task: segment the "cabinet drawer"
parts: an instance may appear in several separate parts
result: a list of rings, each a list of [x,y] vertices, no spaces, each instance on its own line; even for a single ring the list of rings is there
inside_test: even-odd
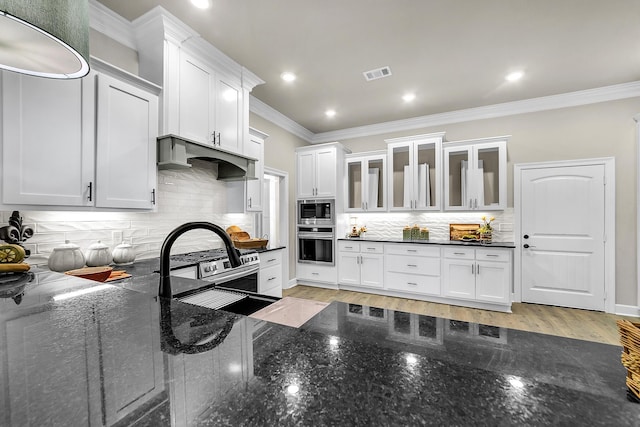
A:
[[[440,248],[437,246],[427,246],[423,244],[388,244],[384,246],[386,254],[409,255],[415,255],[433,257],[440,257]]]
[[[361,253],[373,253],[382,254],[384,251],[384,245],[383,243],[375,242],[360,242],[360,249]]]
[[[283,250],[277,250],[275,251],[270,251],[260,254],[260,267],[261,269],[269,267],[276,265],[282,265],[282,256]]]
[[[337,268],[334,266],[326,266],[314,264],[297,263],[296,268],[297,280],[307,280],[315,282],[323,282],[333,284],[337,284]]]
[[[490,261],[509,262],[510,258],[509,250],[491,249],[476,249],[476,260],[481,261]]]
[[[440,277],[432,276],[425,276],[396,272],[387,272],[385,275],[385,288],[389,290],[394,290],[421,294],[440,295]]]
[[[408,273],[416,275],[440,276],[440,259],[427,257],[404,255],[385,255],[385,262],[386,270],[390,272],[404,273]]]
[[[277,287],[282,288],[282,269],[281,265],[274,265],[260,270],[259,275],[259,293],[263,293],[268,290]]]
[[[338,251],[341,252],[360,252],[360,242],[340,241],[338,241]]]
[[[448,247],[444,249],[444,258],[457,259],[464,259],[473,260],[475,257],[475,249],[466,247],[462,248],[463,247]]]

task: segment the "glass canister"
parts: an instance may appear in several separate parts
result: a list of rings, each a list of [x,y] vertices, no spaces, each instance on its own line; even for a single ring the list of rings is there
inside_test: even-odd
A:
[[[420,239],[423,240],[429,240],[429,229],[425,227],[420,229]]]
[[[413,224],[415,225],[411,228],[411,240],[419,240],[420,238],[420,228],[417,224]]]
[[[408,225],[403,228],[403,240],[411,240],[411,229]]]

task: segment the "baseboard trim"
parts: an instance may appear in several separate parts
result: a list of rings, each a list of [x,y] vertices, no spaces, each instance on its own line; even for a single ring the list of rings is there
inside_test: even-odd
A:
[[[290,289],[296,286],[297,284],[297,280],[294,278],[289,280],[286,285],[288,285],[283,289]]]
[[[620,315],[635,317],[640,317],[640,307],[636,306],[624,305],[620,304],[616,304],[615,307],[615,314]]]

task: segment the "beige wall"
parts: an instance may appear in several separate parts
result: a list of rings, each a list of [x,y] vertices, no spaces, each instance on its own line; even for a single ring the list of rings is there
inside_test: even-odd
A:
[[[355,152],[385,149],[384,139],[395,137],[446,131],[445,140],[451,141],[503,135],[513,135],[507,144],[508,170],[508,206],[513,206],[513,164],[522,163],[604,157],[615,157],[616,169],[616,304],[637,306],[636,251],[636,133],[633,116],[640,113],[640,98],[628,99],[584,106],[461,123],[374,136],[339,141]]]
[[[255,114],[250,113],[250,126],[263,132],[269,135],[265,142],[265,166],[282,171],[287,172],[289,177],[289,208],[288,212],[289,218],[289,242],[288,246],[289,250],[289,279],[295,278],[296,258],[296,254],[295,250],[296,244],[295,238],[296,234],[296,198],[295,191],[296,173],[295,150],[298,147],[310,145],[307,142],[276,125]]]

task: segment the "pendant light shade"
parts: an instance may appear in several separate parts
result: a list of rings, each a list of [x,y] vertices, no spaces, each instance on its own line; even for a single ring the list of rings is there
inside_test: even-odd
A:
[[[88,0],[0,0],[0,68],[16,72],[37,76],[63,79],[84,77],[89,71],[89,31]]]

